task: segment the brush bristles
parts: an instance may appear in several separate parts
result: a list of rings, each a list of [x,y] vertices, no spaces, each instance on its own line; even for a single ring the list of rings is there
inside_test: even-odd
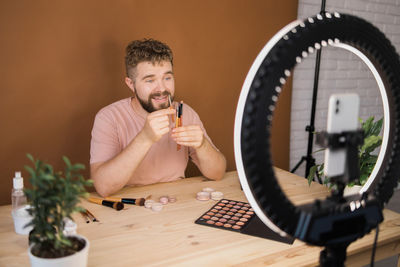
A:
[[[144,198],[140,198],[136,200],[136,205],[140,206],[144,206],[145,199]]]
[[[120,202],[114,202],[113,207],[115,209],[118,211],[123,209],[124,208],[124,204]]]

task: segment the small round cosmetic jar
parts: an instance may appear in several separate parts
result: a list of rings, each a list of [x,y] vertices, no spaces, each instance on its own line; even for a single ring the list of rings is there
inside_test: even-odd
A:
[[[146,200],[144,204],[145,208],[149,208],[148,209],[152,208],[152,206],[154,202],[154,200]]]
[[[222,199],[224,195],[223,194],[222,192],[216,191],[214,192],[212,192],[211,195],[211,199],[213,200],[217,200],[217,201]]]
[[[202,201],[206,201],[210,199],[210,193],[208,192],[200,191],[202,192],[198,192],[197,195],[196,199]]]
[[[175,196],[168,196],[168,201],[171,203],[177,202],[175,201],[177,200]]]
[[[163,196],[159,198],[159,202],[164,205],[166,205],[169,201],[168,197],[167,196]]]
[[[156,202],[154,203],[153,203],[151,208],[152,208],[153,211],[157,212],[162,210],[163,208],[163,204],[159,203],[160,202]]]
[[[215,191],[215,189],[208,187],[204,188],[203,187],[202,191],[205,192],[211,193]]]

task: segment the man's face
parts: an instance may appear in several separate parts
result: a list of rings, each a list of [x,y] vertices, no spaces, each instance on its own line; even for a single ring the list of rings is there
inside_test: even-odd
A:
[[[137,97],[143,108],[150,113],[154,111],[166,108],[169,106],[169,101],[168,96],[171,95],[171,99],[173,99],[174,93],[174,79],[171,62],[166,61],[153,64],[152,62],[142,62],[137,65],[136,70],[136,76],[133,81],[133,86]]]

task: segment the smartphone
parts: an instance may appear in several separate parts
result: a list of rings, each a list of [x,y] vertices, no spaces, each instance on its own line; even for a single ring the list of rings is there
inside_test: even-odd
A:
[[[329,101],[327,124],[327,133],[340,133],[344,131],[354,131],[358,129],[359,101],[359,96],[356,94],[335,94],[330,96]],[[332,177],[342,175],[345,173],[346,163],[346,149],[342,148],[333,150],[329,149],[325,149],[325,161],[324,172],[325,176]]]

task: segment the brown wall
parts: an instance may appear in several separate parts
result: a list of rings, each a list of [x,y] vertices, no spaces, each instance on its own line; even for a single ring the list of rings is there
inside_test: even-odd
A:
[[[27,152],[48,161],[57,168],[61,168],[61,155],[67,155],[74,162],[80,162],[88,166],[89,156],[90,132],[95,114],[102,107],[117,100],[130,96],[130,92],[124,83],[124,49],[129,41],[146,37],[159,39],[169,44],[175,53],[176,99],[184,100],[199,113],[213,141],[227,157],[229,170],[235,170],[233,151],[233,127],[236,104],[245,76],[257,54],[273,34],[297,17],[297,1],[289,0],[273,1],[257,0],[149,1],[135,0],[35,1],[0,1],[0,93],[0,120],[1,124],[0,159],[0,204],[10,203],[10,193],[14,171],[21,170],[28,161],[25,156]],[[273,144],[279,144],[279,149],[275,146],[273,152],[276,165],[287,169],[289,160],[289,112],[291,91],[290,87],[281,99],[280,109],[277,113],[274,128]],[[188,175],[198,174],[195,170],[190,169]]]

